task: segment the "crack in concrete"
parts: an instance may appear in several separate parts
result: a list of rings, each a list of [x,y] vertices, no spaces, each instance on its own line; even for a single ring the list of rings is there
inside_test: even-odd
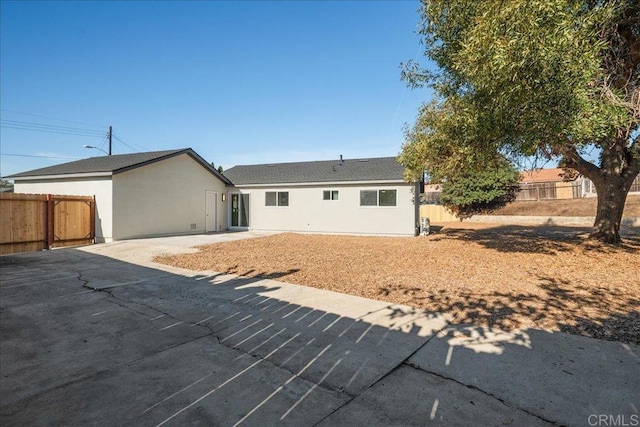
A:
[[[441,332],[451,324],[446,323],[442,328],[432,334],[425,342],[418,346],[418,348],[412,352],[404,359],[394,367],[356,395],[353,395],[352,398],[342,404],[325,416],[312,425],[315,427],[330,417],[341,409],[349,404],[356,398],[363,394],[396,371],[401,367],[414,355],[430,342],[435,336]]]
[[[165,312],[149,304],[136,301],[132,301],[115,296],[110,288],[96,288],[89,285],[89,280],[83,279],[78,271],[78,280],[84,282],[82,286],[83,287],[93,291],[106,293],[115,300],[117,305],[138,314],[147,315],[117,302],[141,305],[173,319],[189,325],[203,327],[210,332],[194,339],[161,349],[150,355],[148,355],[116,365],[106,370],[99,372],[105,372],[111,369],[135,363],[140,360],[178,347],[206,337],[211,337],[216,339],[216,343],[226,348],[255,359],[264,361],[276,368],[281,369],[295,377],[303,380],[327,391],[343,394],[352,397],[353,395],[343,390],[332,387],[325,384],[317,383],[304,375],[300,375],[283,365],[279,365],[273,361],[256,354],[252,354],[244,351],[240,348],[228,344],[221,340],[217,334],[237,324],[230,325],[216,332],[208,326],[197,322],[187,321],[175,316],[171,313]],[[366,314],[368,315],[379,310],[375,310]],[[233,304],[231,303],[226,303],[221,305]]]
[[[105,293],[115,300],[115,304],[132,312],[140,315],[147,316],[147,313],[135,310],[124,304],[132,304],[146,307],[160,314],[165,315],[174,320],[182,321],[183,323],[204,328],[208,330],[210,335],[216,333],[211,328],[205,325],[194,322],[187,321],[177,317],[168,312],[163,311],[153,305],[144,303],[139,301],[134,301],[121,298],[115,295],[112,290],[114,288],[97,288],[89,285],[89,280],[83,279],[80,271],[78,275],[77,279],[83,282],[82,287],[92,291]],[[121,305],[119,302],[125,303]]]
[[[507,407],[512,408],[525,413],[547,423],[554,425],[561,425],[559,422],[547,419],[542,416],[532,412],[524,408],[519,407],[492,393],[482,389],[474,385],[467,384],[455,379],[435,372],[429,371],[417,365],[407,361],[404,365],[428,374],[436,376],[445,380],[451,381],[470,389],[475,390],[498,401]]]

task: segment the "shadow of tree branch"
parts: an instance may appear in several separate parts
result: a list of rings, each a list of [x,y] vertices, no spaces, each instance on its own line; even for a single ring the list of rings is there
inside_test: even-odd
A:
[[[586,251],[613,252],[621,250],[632,253],[640,252],[640,231],[634,228],[622,228],[621,233],[625,239],[622,245],[613,247],[586,240],[591,229],[583,227],[549,226],[504,225],[494,227],[477,229],[460,227],[442,228],[437,235],[433,236],[432,240],[437,241],[448,239],[456,239],[479,244],[487,248],[502,252],[514,252],[538,254],[553,254],[570,251],[579,245]]]
[[[421,307],[432,311],[453,315],[455,323],[481,325],[493,329],[509,330],[533,326],[596,338],[628,342],[640,344],[640,299],[603,285],[597,288],[575,285],[568,281],[540,275],[540,285],[530,292],[493,291],[486,293],[475,293],[471,291],[464,291],[453,293],[443,290],[426,292],[418,288],[406,288],[396,289],[392,286],[381,288],[381,295],[389,295],[397,292],[407,295],[419,302]]]

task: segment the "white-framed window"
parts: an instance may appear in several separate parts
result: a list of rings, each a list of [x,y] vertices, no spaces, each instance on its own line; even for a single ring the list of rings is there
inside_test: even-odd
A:
[[[324,190],[323,193],[323,200],[339,200],[339,191],[337,190]]]
[[[393,189],[394,190],[384,189],[386,190],[379,189],[381,190],[360,190],[360,206],[372,206],[393,207],[397,206],[397,190]]]
[[[378,198],[377,190],[361,190],[360,193],[360,206],[376,206],[378,205],[378,201],[377,196]]]
[[[397,190],[390,190],[379,190],[378,193],[379,206],[396,206],[397,194]]]
[[[275,192],[265,192],[265,206],[277,206],[277,193]]]
[[[265,206],[289,206],[289,192],[265,192]]]

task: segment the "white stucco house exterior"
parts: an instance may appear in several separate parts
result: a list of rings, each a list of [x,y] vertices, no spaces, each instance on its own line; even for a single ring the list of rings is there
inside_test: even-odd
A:
[[[227,229],[227,213],[226,204],[222,202],[222,195],[226,195],[230,181],[222,175],[190,148],[175,150],[95,157],[29,171],[6,177],[14,180],[15,193],[43,194],[83,195],[96,196],[96,242],[101,242],[134,238],[177,234],[202,233]]]
[[[236,166],[221,174],[190,148],[173,150],[95,157],[29,171],[5,177],[14,180],[15,193],[96,196],[96,242],[105,242],[134,238],[238,230],[254,230],[385,235],[414,235],[418,221],[419,207],[413,195],[420,192],[417,185],[403,181],[403,167],[392,157],[378,158]]]
[[[230,204],[228,216],[230,229],[242,229],[320,233],[336,233],[390,235],[414,235],[418,218],[418,207],[414,197],[416,186],[403,180],[404,168],[393,157],[339,160],[236,166],[223,173],[234,184],[229,193]]]

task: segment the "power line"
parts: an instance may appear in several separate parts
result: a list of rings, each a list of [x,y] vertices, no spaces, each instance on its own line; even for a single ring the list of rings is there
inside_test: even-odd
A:
[[[1,119],[0,121],[4,122],[11,125],[22,126],[36,127],[43,128],[48,128],[56,130],[83,131],[82,132],[105,134],[103,133],[105,132],[96,130],[65,126],[52,125],[43,123],[32,122],[12,120],[6,119]]]
[[[2,111],[12,112],[14,113],[26,115],[35,117],[44,118],[51,120],[55,120],[63,122],[78,124],[99,128],[104,128],[107,126],[103,125],[99,125],[84,123],[85,122],[74,121],[56,118],[41,115],[23,112],[9,109],[1,108],[0,109]]]
[[[6,120],[2,119],[0,122],[0,126],[14,129],[42,131],[48,131],[62,133],[77,134],[91,136],[101,136],[106,133],[95,130],[70,127],[45,124],[41,123],[17,121],[13,120]]]
[[[101,142],[100,146],[100,150],[104,151],[104,146],[108,139],[108,135],[107,137],[106,134]]]
[[[57,159],[65,159],[74,160],[81,159],[78,157],[67,157],[57,156],[35,155],[19,154],[7,153],[0,153],[0,156],[22,157],[44,158]]]
[[[33,129],[17,127],[8,126],[4,125],[0,125],[0,127],[10,129],[24,130],[31,131],[37,131],[47,133],[60,134],[78,136],[91,137],[100,138],[103,136],[101,135],[95,135],[83,134],[67,132],[58,132],[54,131],[37,129]]]
[[[88,137],[101,138],[100,148],[103,148],[107,138],[107,132],[77,127],[55,125],[35,122],[5,119],[0,119],[0,128],[41,132],[46,133]],[[95,125],[82,122],[62,119],[8,109],[0,108],[1,111],[9,112],[64,122],[84,125],[99,128],[105,128],[106,126]],[[143,150],[149,150],[148,148],[119,137],[112,133],[112,137],[120,142],[132,152]]]
[[[114,138],[121,142],[125,144],[128,143],[143,150],[149,150],[148,148],[135,143],[124,139],[120,137],[119,137],[114,134]],[[134,150],[135,152],[135,149]]]
[[[130,151],[134,153],[134,152],[138,151],[128,143],[121,139],[116,136],[114,136],[115,139],[119,141],[128,148],[129,148]]]

